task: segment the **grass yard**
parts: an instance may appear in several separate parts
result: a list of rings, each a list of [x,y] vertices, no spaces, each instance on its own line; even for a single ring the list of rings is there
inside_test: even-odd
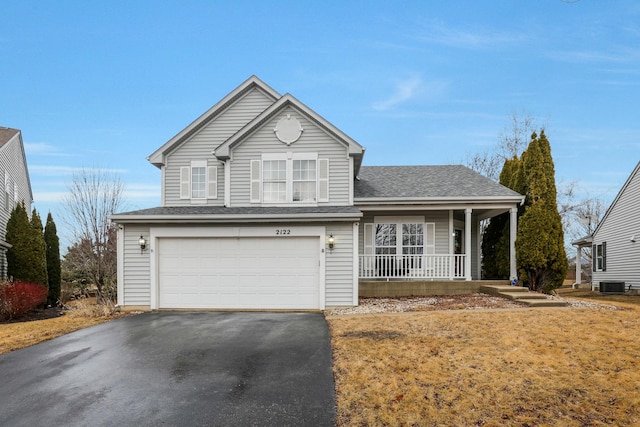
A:
[[[92,318],[78,317],[62,316],[57,318],[25,322],[0,324],[0,355],[58,337],[74,331],[105,322],[112,319],[107,317]]]
[[[606,425],[627,426],[640,424],[640,306],[630,305],[628,299],[621,310],[587,309],[504,309],[481,311],[445,311],[328,317],[332,338],[337,395],[338,425],[445,426],[586,426]]]
[[[95,298],[76,301],[69,304],[73,309],[62,316],[46,319],[0,323],[0,355],[45,341],[88,327],[103,323],[125,314],[112,314],[109,307],[95,304]]]

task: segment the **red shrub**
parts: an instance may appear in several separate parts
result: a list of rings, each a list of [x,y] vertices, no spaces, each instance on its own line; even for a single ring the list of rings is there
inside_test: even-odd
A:
[[[46,300],[48,292],[47,288],[39,284],[20,282],[0,284],[0,319],[11,319],[26,315],[28,313]]]

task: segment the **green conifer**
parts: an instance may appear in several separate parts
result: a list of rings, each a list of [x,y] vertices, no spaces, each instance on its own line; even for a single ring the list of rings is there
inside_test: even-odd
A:
[[[564,235],[560,216],[557,207],[554,164],[552,159],[550,146],[543,129],[539,137],[534,132],[531,142],[522,157],[522,171],[527,190],[524,213],[520,219],[516,244],[517,262],[520,276],[531,289],[548,293],[561,286],[568,267],[564,245]]]
[[[48,304],[53,306],[56,305],[60,298],[61,286],[61,263],[59,245],[59,238],[57,234],[57,227],[50,212],[48,214],[44,231],[44,238],[46,246],[46,260],[49,292],[48,295]]]

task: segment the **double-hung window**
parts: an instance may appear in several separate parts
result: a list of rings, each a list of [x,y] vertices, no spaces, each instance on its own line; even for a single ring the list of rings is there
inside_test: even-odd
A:
[[[180,199],[189,199],[194,203],[206,203],[206,199],[217,199],[217,182],[218,166],[208,166],[207,160],[193,160],[189,166],[184,166],[180,168]]]
[[[278,204],[282,203],[299,204],[314,204],[328,201],[328,159],[318,159],[316,153],[289,153],[282,153],[264,154],[261,160],[251,160],[251,179],[250,198],[252,203]]]
[[[374,217],[374,223],[364,223],[364,261],[365,269],[375,271],[378,276],[407,275],[418,274],[424,268],[426,255],[435,253],[435,223],[426,223],[424,217],[382,217]]]
[[[317,202],[317,197],[316,160],[307,159],[307,160],[292,160],[293,173],[292,180],[293,202]]]
[[[435,223],[425,223],[424,217],[376,217],[373,223],[368,223],[364,225],[364,254],[379,255],[422,255],[435,253]]]
[[[603,242],[600,244],[593,245],[592,251],[593,265],[593,271],[606,271],[606,242]]]
[[[262,166],[263,166],[262,180],[263,186],[263,201],[266,203],[283,203],[287,201],[287,179],[286,160],[263,160]]]

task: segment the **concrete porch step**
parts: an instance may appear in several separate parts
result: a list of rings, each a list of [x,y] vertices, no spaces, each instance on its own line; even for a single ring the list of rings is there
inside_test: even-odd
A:
[[[480,292],[485,293],[492,295],[501,296],[498,294],[505,293],[527,293],[529,292],[528,288],[508,285],[480,285]]]
[[[546,295],[534,292],[530,292],[528,288],[515,286],[503,285],[484,285],[480,287],[480,292],[508,299],[525,304],[530,307],[563,307],[567,306],[567,303],[563,301],[548,299]]]
[[[557,300],[548,299],[519,299],[515,301],[523,303],[530,307],[566,307],[567,303],[563,301]]]
[[[533,292],[503,292],[498,296],[502,296],[509,299],[513,300],[517,300],[519,301],[523,299],[537,299],[546,300],[547,298],[545,295]]]

